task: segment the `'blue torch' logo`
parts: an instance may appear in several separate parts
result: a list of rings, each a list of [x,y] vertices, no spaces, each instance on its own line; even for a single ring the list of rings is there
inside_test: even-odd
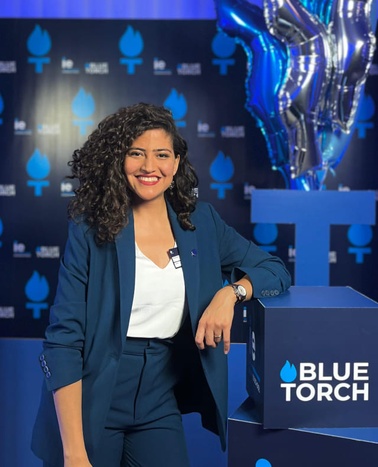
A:
[[[233,184],[229,182],[234,174],[234,164],[229,156],[225,156],[223,152],[219,151],[216,157],[210,166],[210,176],[216,181],[213,183],[211,183],[210,188],[218,191],[217,199],[225,199],[226,194],[226,190],[230,190],[233,188]]]
[[[136,65],[140,65],[143,63],[143,59],[139,56],[143,50],[144,46],[144,42],[142,37],[139,31],[134,31],[133,26],[128,26],[126,30],[119,40],[119,48],[121,52],[125,57],[120,58],[120,63],[126,66],[127,74],[135,74]]]
[[[40,26],[36,25],[33,31],[29,36],[27,40],[27,47],[29,51],[33,56],[28,58],[28,63],[34,64],[36,73],[42,73],[44,64],[50,64],[50,58],[45,56],[51,49],[51,39],[49,34],[46,30],[42,30]]]
[[[212,44],[212,49],[214,53],[217,57],[212,60],[213,65],[219,66],[219,75],[228,75],[228,66],[233,66],[235,63],[235,59],[229,58],[235,53],[236,45],[235,40],[231,38],[222,32],[218,32],[213,39]]]
[[[49,175],[50,171],[50,163],[46,155],[43,154],[36,148],[26,165],[26,170],[28,174],[32,179],[27,181],[27,186],[34,188],[34,196],[38,197],[42,196],[42,191],[43,187],[48,187],[51,183],[47,180],[43,180]]]
[[[26,284],[25,289],[25,294],[29,300],[26,304],[26,309],[32,310],[34,319],[41,319],[41,310],[46,310],[48,307],[48,303],[44,301],[47,299],[49,292],[49,286],[47,281],[45,277],[41,275],[36,271],[34,271],[31,277]]]
[[[186,121],[182,119],[184,118],[187,112],[187,102],[185,97],[182,93],[178,93],[178,91],[173,88],[168,96],[164,102],[164,106],[171,111],[177,127],[186,127]]]
[[[93,120],[88,118],[94,113],[95,109],[95,103],[94,99],[91,94],[86,92],[82,87],[80,89],[74,98],[71,105],[72,111],[78,118],[73,120],[73,124],[79,127],[80,135],[85,135],[87,131],[87,127],[94,124]]]

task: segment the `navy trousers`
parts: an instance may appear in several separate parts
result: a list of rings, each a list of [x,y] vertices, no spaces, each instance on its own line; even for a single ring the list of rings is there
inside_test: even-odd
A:
[[[177,376],[174,370],[172,355],[174,343],[170,340],[144,339],[128,338],[120,364],[117,383],[113,394],[111,407],[108,416],[103,436],[99,444],[92,462],[94,467],[188,467],[189,463],[181,415],[174,393],[174,387],[177,382]]]

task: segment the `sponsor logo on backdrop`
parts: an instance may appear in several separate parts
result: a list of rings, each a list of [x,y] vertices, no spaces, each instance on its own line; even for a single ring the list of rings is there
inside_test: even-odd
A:
[[[0,196],[4,196],[9,197],[16,196],[16,185],[14,184],[0,184]]]
[[[293,263],[296,261],[296,250],[294,246],[293,245],[289,245],[288,248],[288,260],[286,261]],[[328,258],[329,264],[336,264],[337,262],[337,252],[335,251],[329,251]]]
[[[17,118],[15,118],[14,121],[14,134],[17,135],[24,135],[28,136],[32,134],[32,130],[27,127],[27,123],[24,121]]]
[[[144,48],[144,42],[142,37],[139,31],[133,29],[133,27],[129,25],[121,37],[119,41],[119,49],[124,57],[120,58],[120,64],[125,65],[127,74],[135,74],[137,65],[142,65],[143,60],[140,56]]]
[[[26,166],[26,170],[28,174],[32,180],[27,180],[27,186],[34,188],[34,196],[38,197],[42,196],[43,188],[48,187],[51,183],[47,180],[43,180],[50,174],[50,163],[47,155],[41,153],[39,149],[35,149],[32,155],[29,159]]]
[[[3,123],[3,120],[1,116],[4,110],[4,101],[2,96],[0,93],[0,125],[4,124]]]
[[[212,59],[212,64],[219,68],[219,75],[227,75],[229,67],[235,65],[235,60],[232,56],[236,49],[236,45],[235,40],[231,38],[222,32],[218,32],[215,36],[212,41],[211,47],[213,52],[216,57]]]
[[[270,223],[259,223],[254,226],[253,230],[253,234],[254,238],[259,245],[261,249],[270,252],[277,252],[277,246],[272,244],[277,240],[278,236],[278,229],[276,224]]]
[[[0,306],[0,319],[14,319],[15,317],[15,308],[12,306]]]
[[[41,123],[37,125],[37,133],[40,135],[57,135],[61,134],[61,128],[59,123]]]
[[[41,319],[41,312],[48,309],[48,304],[46,300],[49,294],[49,285],[46,278],[38,273],[37,271],[34,271],[32,275],[25,285],[25,293],[28,301],[27,301],[25,306],[27,310],[31,310],[34,319]]]
[[[213,131],[211,131],[210,125],[207,123],[200,120],[198,120],[197,125],[197,136],[202,138],[207,137],[215,137],[215,132]]]
[[[338,362],[328,363],[320,362],[316,363],[312,362],[301,362],[296,366],[287,360],[280,372],[280,377],[283,382],[279,385],[283,390],[286,403],[294,400],[298,400],[302,402],[316,401],[320,402],[325,401],[332,401],[336,400],[341,402],[352,401],[369,401],[369,362],[348,362],[342,363]]]
[[[220,132],[221,130],[221,136],[224,138],[245,138],[245,127],[243,126],[222,126]]]
[[[86,74],[97,75],[104,75],[109,74],[109,66],[108,62],[89,62],[84,64],[85,72]]]
[[[42,259],[58,259],[60,256],[60,247],[58,246],[37,246],[35,250],[36,257]]]
[[[61,197],[69,197],[74,196],[74,185],[73,181],[65,179],[60,183],[60,189]]]
[[[27,251],[26,246],[25,244],[16,240],[14,240],[13,243],[13,257],[16,258],[30,258],[31,256],[31,252]]]
[[[73,124],[79,128],[80,135],[86,135],[88,131],[88,127],[94,124],[94,121],[90,118],[95,111],[96,106],[95,101],[93,97],[89,92],[87,93],[84,88],[81,87],[76,95],[73,100],[71,106],[72,111],[76,118],[73,119]]]
[[[186,116],[187,110],[187,102],[185,97],[182,93],[180,94],[176,89],[172,88],[171,92],[164,102],[164,106],[171,111],[177,127],[186,127],[186,121],[182,119]]]
[[[352,246],[348,247],[348,253],[354,255],[355,255],[355,262],[358,264],[363,264],[365,259],[365,254],[372,254],[372,249],[369,245],[373,237],[373,230],[370,225],[354,224],[349,227],[347,235],[348,239]]]
[[[230,181],[234,174],[234,165],[232,161],[231,157],[227,156],[221,151],[219,151],[216,157],[213,161],[210,166],[210,175],[214,182],[210,184],[210,188],[217,191],[217,199],[225,199],[227,190],[232,190],[234,185]]]
[[[1,237],[3,233],[4,226],[3,225],[2,219],[0,217],[0,247],[1,249],[2,245]]]
[[[50,58],[46,56],[49,52],[51,48],[51,39],[49,33],[45,30],[44,30],[37,24],[32,32],[29,36],[27,40],[27,49],[33,56],[28,58],[28,63],[32,64],[34,65],[35,73],[43,73],[43,66],[50,63]]]
[[[374,130],[374,123],[375,107],[375,103],[373,99],[370,95],[365,94],[363,98],[358,111],[356,127],[357,134],[359,139],[365,139],[367,135],[367,130]]]
[[[183,76],[198,76],[202,74],[201,67],[201,63],[181,63],[176,66],[177,71],[177,74]]]
[[[153,62],[153,71],[154,75],[172,75],[172,70],[168,68],[167,67],[166,61],[157,57],[154,57]]]
[[[74,66],[74,62],[72,59],[64,57],[62,57],[61,62],[61,70],[63,74],[79,74],[80,72],[80,70]]]
[[[16,73],[17,71],[17,62],[15,61],[0,61],[0,73],[9,74]]]

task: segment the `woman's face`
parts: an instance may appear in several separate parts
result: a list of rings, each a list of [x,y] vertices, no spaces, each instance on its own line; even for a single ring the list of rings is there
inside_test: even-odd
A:
[[[164,199],[164,193],[169,187],[178,168],[180,157],[175,157],[171,136],[162,129],[153,129],[146,131],[140,136],[134,140],[126,155],[124,163],[124,169],[128,184],[131,189],[140,200],[145,202],[160,201]]]

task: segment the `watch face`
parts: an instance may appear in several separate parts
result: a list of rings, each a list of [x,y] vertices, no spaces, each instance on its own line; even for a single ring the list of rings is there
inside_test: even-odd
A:
[[[245,298],[247,294],[246,295],[246,291],[245,289],[242,285],[238,285],[238,291],[240,295],[244,298]]]

